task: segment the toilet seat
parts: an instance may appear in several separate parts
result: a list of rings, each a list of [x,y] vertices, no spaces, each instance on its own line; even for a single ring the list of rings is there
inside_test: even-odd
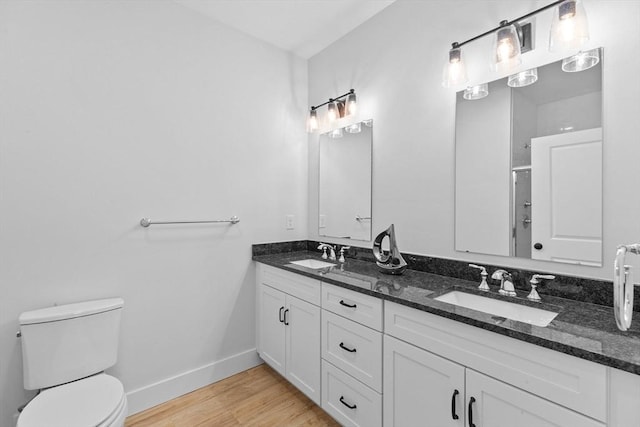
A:
[[[127,403],[123,387],[120,381],[104,373],[44,390],[27,405],[18,418],[17,427],[102,427],[122,425],[126,415]]]

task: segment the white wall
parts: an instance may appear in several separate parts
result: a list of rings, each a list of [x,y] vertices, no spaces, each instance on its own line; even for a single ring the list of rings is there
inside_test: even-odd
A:
[[[444,0],[422,1],[399,0],[351,33],[309,60],[309,101],[315,105],[352,87],[357,91],[361,116],[374,118],[373,203],[373,236],[395,222],[400,249],[406,252],[597,278],[610,279],[616,245],[640,240],[640,196],[638,174],[640,122],[640,79],[640,56],[632,54],[640,49],[640,2],[636,0],[584,0],[591,33],[590,47],[604,46],[603,90],[604,144],[603,152],[604,187],[604,260],[602,268],[574,266],[522,259],[483,255],[469,255],[454,251],[454,157],[455,91],[461,88],[445,89],[441,87],[442,70],[451,42],[465,40],[492,28],[502,19],[513,19],[549,3],[545,1],[510,1]],[[490,73],[488,60],[491,38],[487,37],[464,47],[471,84],[495,80],[504,76]],[[524,55],[522,69],[560,59],[562,54],[549,54],[546,48],[551,11],[536,16],[536,50]],[[317,231],[317,161],[316,152],[317,136],[311,136],[309,163],[310,238],[315,238]]]
[[[307,148],[304,124],[307,106],[307,62],[218,24],[172,2],[140,1],[14,1],[0,1],[0,380],[0,426],[10,426],[12,415],[31,393],[23,393],[20,342],[15,337],[19,312],[44,306],[119,295],[125,299],[119,363],[111,372],[121,378],[132,399],[134,410],[247,365],[255,363],[254,277],[250,245],[259,242],[307,238]],[[238,225],[139,227],[141,217],[178,220],[227,218],[233,215],[241,217]],[[296,215],[296,230],[285,231],[285,214]],[[155,387],[149,385],[192,370],[196,372]],[[214,364],[237,354],[235,362]]]

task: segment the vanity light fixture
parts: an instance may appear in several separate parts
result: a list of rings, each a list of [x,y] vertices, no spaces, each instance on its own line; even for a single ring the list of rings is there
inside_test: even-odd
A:
[[[330,100],[328,104],[328,111],[327,116],[330,122],[332,122],[341,116],[340,115],[338,109],[338,105],[335,100],[331,99]]]
[[[600,59],[600,49],[596,48],[585,52],[580,52],[577,54],[563,59],[562,64],[562,70],[566,72],[578,72],[586,70],[593,67],[599,63]]]
[[[467,83],[467,76],[461,48],[457,42],[453,43],[448,55],[449,59],[444,68],[442,85],[446,88]]]
[[[463,93],[463,98],[467,100],[476,100],[484,98],[489,95],[488,84],[486,83],[466,88]]]
[[[500,27],[495,34],[496,34],[493,44],[494,60],[493,59],[494,66],[497,71],[510,70],[521,64],[521,45],[516,26],[505,20],[500,22]]]
[[[509,87],[523,87],[528,86],[536,82],[538,79],[537,67],[532,69],[526,70],[512,75],[508,77],[508,81],[507,83]]]
[[[357,109],[357,104],[356,95],[354,91],[353,90],[347,95],[346,106],[347,111],[346,115],[352,115],[356,113]]]
[[[462,42],[454,42],[449,52],[449,59],[444,68],[442,85],[447,88],[467,83],[467,77],[462,56],[462,46],[466,44],[489,35],[494,35],[492,55],[492,66],[496,71],[503,72],[518,66],[521,62],[520,55],[533,49],[533,37],[532,22],[527,22],[527,19],[547,9],[554,8],[554,18],[550,33],[549,49],[571,48],[578,49],[589,39],[586,14],[580,0],[558,0],[510,21],[504,20],[496,27]]]
[[[308,122],[308,131],[311,132],[317,131],[319,127],[317,117],[317,112],[315,108],[316,107],[311,107]]]
[[[357,107],[357,103],[355,91],[354,89],[350,89],[350,91],[335,98],[330,98],[328,101],[316,106],[311,106],[308,121],[308,131],[311,132],[318,130],[319,126],[317,115],[317,110],[321,107],[326,105],[328,106],[327,113],[327,118],[330,123],[338,119],[346,116],[355,114]]]
[[[581,0],[565,0],[555,9],[550,32],[549,45],[549,50],[551,51],[580,49],[589,38],[589,34],[587,17]]]

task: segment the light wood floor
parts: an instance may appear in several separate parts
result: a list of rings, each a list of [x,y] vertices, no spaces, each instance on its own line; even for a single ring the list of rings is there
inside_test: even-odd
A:
[[[127,418],[125,427],[197,427],[214,426],[218,427],[235,426],[285,427],[314,426],[340,427],[334,420],[287,381],[266,365],[256,367],[190,393]]]

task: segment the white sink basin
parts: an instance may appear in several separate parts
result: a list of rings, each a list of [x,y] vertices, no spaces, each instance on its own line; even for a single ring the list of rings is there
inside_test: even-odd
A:
[[[458,291],[453,291],[435,298],[435,300],[440,301],[459,306],[510,319],[538,326],[545,327],[556,317],[558,313],[546,310],[490,298]]]
[[[335,266],[335,264],[322,261],[315,259],[304,259],[306,260],[292,261],[291,264],[293,264],[298,265],[304,267],[312,269],[320,269]]]

